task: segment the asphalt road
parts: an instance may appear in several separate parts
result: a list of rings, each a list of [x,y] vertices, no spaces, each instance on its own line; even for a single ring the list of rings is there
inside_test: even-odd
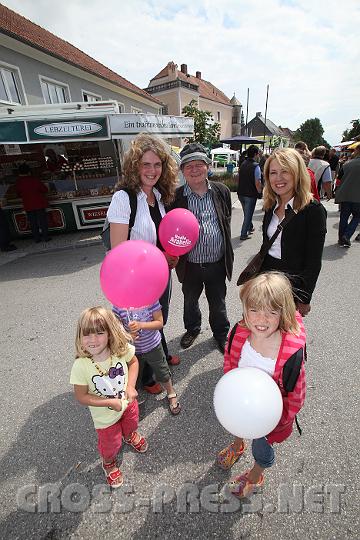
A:
[[[294,432],[289,440],[276,448],[276,463],[266,476],[263,492],[241,507],[216,495],[231,474],[215,468],[215,454],[231,440],[216,420],[212,406],[213,388],[221,375],[222,359],[214,344],[208,324],[206,302],[202,297],[203,331],[193,346],[181,354],[182,364],[173,370],[174,380],[183,408],[180,417],[171,417],[162,398],[147,397],[141,408],[141,431],[149,439],[149,451],[144,455],[135,454],[128,446],[121,455],[125,486],[111,495],[107,492],[96,449],[96,439],[88,410],[75,403],[68,380],[74,354],[75,324],[80,311],[88,306],[106,303],[99,288],[99,269],[103,256],[102,247],[98,245],[72,250],[25,256],[0,267],[2,382],[1,387],[0,464],[1,478],[0,537],[7,539],[148,539],[201,538],[274,539],[356,539],[360,538],[358,485],[359,463],[359,283],[360,243],[347,250],[336,245],[338,213],[334,203],[326,203],[328,211],[328,229],[322,270],[313,300],[312,311],[305,321],[308,333],[307,400],[300,417],[303,435]],[[241,243],[238,238],[242,213],[238,206],[233,212],[233,240],[236,257],[235,278],[260,244],[261,211],[257,208],[255,216],[256,232],[251,240]],[[166,331],[171,351],[178,352],[182,332],[182,293],[175,278],[170,316]],[[235,279],[228,287],[228,314],[234,323],[241,315]],[[251,464],[251,452],[233,467],[239,473]]]

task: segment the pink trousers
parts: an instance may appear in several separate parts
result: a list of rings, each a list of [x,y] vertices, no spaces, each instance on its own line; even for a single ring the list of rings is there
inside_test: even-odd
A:
[[[114,424],[106,428],[96,429],[98,436],[98,450],[100,454],[105,461],[110,461],[116,457],[121,448],[123,436],[127,438],[132,432],[136,430],[138,426],[139,414],[138,402],[135,400],[128,405],[121,418]]]

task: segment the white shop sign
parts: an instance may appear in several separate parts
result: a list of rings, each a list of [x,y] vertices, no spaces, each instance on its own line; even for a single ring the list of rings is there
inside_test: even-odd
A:
[[[177,116],[160,115],[130,114],[109,115],[110,123],[111,138],[115,139],[126,138],[127,135],[132,138],[137,134],[141,132],[147,132],[163,136],[167,138],[176,137],[192,137],[194,132],[194,122],[193,118]]]
[[[34,132],[38,135],[44,135],[52,137],[72,137],[85,134],[90,134],[95,133],[101,130],[102,126],[96,123],[92,122],[57,122],[39,126],[34,128]]]

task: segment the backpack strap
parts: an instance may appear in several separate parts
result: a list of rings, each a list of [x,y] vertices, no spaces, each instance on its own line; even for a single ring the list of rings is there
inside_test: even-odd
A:
[[[307,360],[307,354],[306,343],[303,348],[299,349],[296,353],[289,358],[285,364],[283,370],[283,387],[286,392],[290,392],[294,390],[297,381],[300,373],[302,362]],[[303,433],[299,423],[297,415],[295,415],[295,422],[299,435]]]
[[[229,335],[228,342],[228,344],[227,351],[229,355],[231,351],[231,347],[233,339],[237,329],[239,323],[237,322],[233,327]]]
[[[130,238],[130,236],[132,228],[133,228],[136,216],[137,208],[137,194],[135,193],[131,190],[127,188],[121,188],[121,190],[125,191],[129,197],[130,209],[129,227],[128,234],[128,241]]]
[[[128,235],[127,239],[129,241],[132,228],[133,228],[136,216],[137,208],[137,194],[133,191],[129,189],[124,187],[118,191],[125,191],[129,197],[130,209],[130,213]],[[107,251],[111,249],[110,234],[110,224],[107,217],[106,218],[103,227],[101,235],[103,244]]]
[[[283,367],[282,374],[282,378],[283,386],[284,390],[288,393],[293,391],[296,385],[304,358],[304,350],[305,349],[301,348],[288,358]]]

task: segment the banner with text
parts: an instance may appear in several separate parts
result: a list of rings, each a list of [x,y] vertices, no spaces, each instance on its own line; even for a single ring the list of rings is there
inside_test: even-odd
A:
[[[153,133],[166,138],[177,137],[192,137],[194,132],[194,122],[193,118],[177,116],[142,114],[120,114],[116,115],[109,115],[111,136],[113,139],[134,138],[135,135],[141,132]]]

